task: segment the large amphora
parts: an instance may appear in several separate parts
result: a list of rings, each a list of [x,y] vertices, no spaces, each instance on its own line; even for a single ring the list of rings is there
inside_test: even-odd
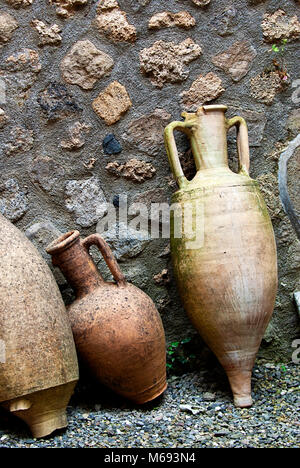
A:
[[[74,341],[64,304],[56,282],[48,266],[31,242],[10,222],[0,215],[0,405],[27,423],[34,437],[43,437],[67,425],[66,409],[78,378],[78,364]]]
[[[108,245],[99,234],[94,234],[81,241],[79,231],[71,231],[57,239],[47,247],[47,252],[52,255],[53,264],[58,266],[76,293],[76,299],[67,309],[75,340],[76,346],[83,363],[99,381],[114,391],[139,404],[145,403],[161,395],[166,388],[166,351],[165,336],[161,318],[151,298],[138,288],[126,281]],[[93,245],[99,248],[116,282],[105,282],[88,252]]]
[[[227,373],[237,407],[252,406],[251,387],[252,368],[265,331],[273,311],[277,288],[277,264],[276,247],[272,225],[267,209],[256,182],[249,177],[249,150],[247,125],[243,118],[237,117],[227,120],[225,116],[227,106],[214,105],[200,107],[196,113],[184,113],[185,120],[169,124],[165,131],[165,139],[170,165],[179,187],[172,200],[174,205],[171,211],[171,249],[175,275],[184,307],[193,324],[215,354]],[[174,137],[173,130],[180,130],[189,137],[197,171],[193,180],[188,181],[183,173]],[[227,132],[234,125],[237,129],[237,141],[239,161],[238,173],[231,171],[228,165]]]

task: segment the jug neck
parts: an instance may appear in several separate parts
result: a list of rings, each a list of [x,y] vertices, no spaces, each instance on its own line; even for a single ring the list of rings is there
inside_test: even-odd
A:
[[[199,109],[196,114],[184,114],[187,120],[192,119],[195,123],[192,128],[192,137],[191,135],[194,156],[195,156],[197,170],[201,171],[209,169],[224,168],[229,168],[228,163],[227,138],[227,129],[225,115],[227,108],[226,106],[218,105],[212,105],[210,106],[203,106]]]
[[[71,232],[64,234],[49,245],[46,250],[52,257],[52,262],[54,266],[58,266],[68,282],[74,290],[77,298],[80,298],[90,293],[103,284],[103,280],[96,266],[88,252],[81,243],[80,238],[80,233],[77,231],[71,231]]]

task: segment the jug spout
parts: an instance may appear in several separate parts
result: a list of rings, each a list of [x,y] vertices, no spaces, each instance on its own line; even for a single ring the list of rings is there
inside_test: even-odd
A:
[[[79,231],[70,231],[52,242],[46,249],[47,253],[52,256],[52,262],[54,266],[58,266],[67,280],[75,291],[77,298],[82,297],[92,291],[103,283],[103,279],[88,252],[80,240],[80,235]]]

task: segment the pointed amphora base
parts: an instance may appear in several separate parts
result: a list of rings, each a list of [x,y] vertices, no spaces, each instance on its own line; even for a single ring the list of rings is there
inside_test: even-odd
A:
[[[251,392],[251,382],[252,372],[250,371],[234,370],[236,371],[226,371],[232,391],[234,399],[234,403],[236,407],[244,408],[251,407],[253,403]]]

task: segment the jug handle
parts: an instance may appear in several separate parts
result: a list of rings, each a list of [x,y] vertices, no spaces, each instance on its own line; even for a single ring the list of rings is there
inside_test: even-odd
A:
[[[117,283],[118,286],[124,286],[126,283],[126,279],[121,271],[117,262],[110,248],[104,239],[98,234],[93,234],[81,241],[83,247],[89,252],[90,247],[94,245],[99,249],[108,267]]]
[[[248,130],[246,122],[242,117],[237,116],[230,119],[226,119],[227,131],[234,126],[236,127],[237,131],[237,145],[239,161],[239,173],[243,173],[249,176],[250,162],[249,143],[248,134]]]
[[[178,130],[186,134],[190,138],[191,142],[192,149],[196,162],[196,167],[199,167],[200,163],[200,155],[199,150],[197,146],[196,141],[193,136],[191,129],[196,125],[192,120],[188,121],[175,121],[171,123],[165,128],[164,135],[165,144],[170,166],[179,188],[185,188],[189,183],[188,179],[184,175],[184,173],[180,161],[176,144],[174,135],[174,131]]]

